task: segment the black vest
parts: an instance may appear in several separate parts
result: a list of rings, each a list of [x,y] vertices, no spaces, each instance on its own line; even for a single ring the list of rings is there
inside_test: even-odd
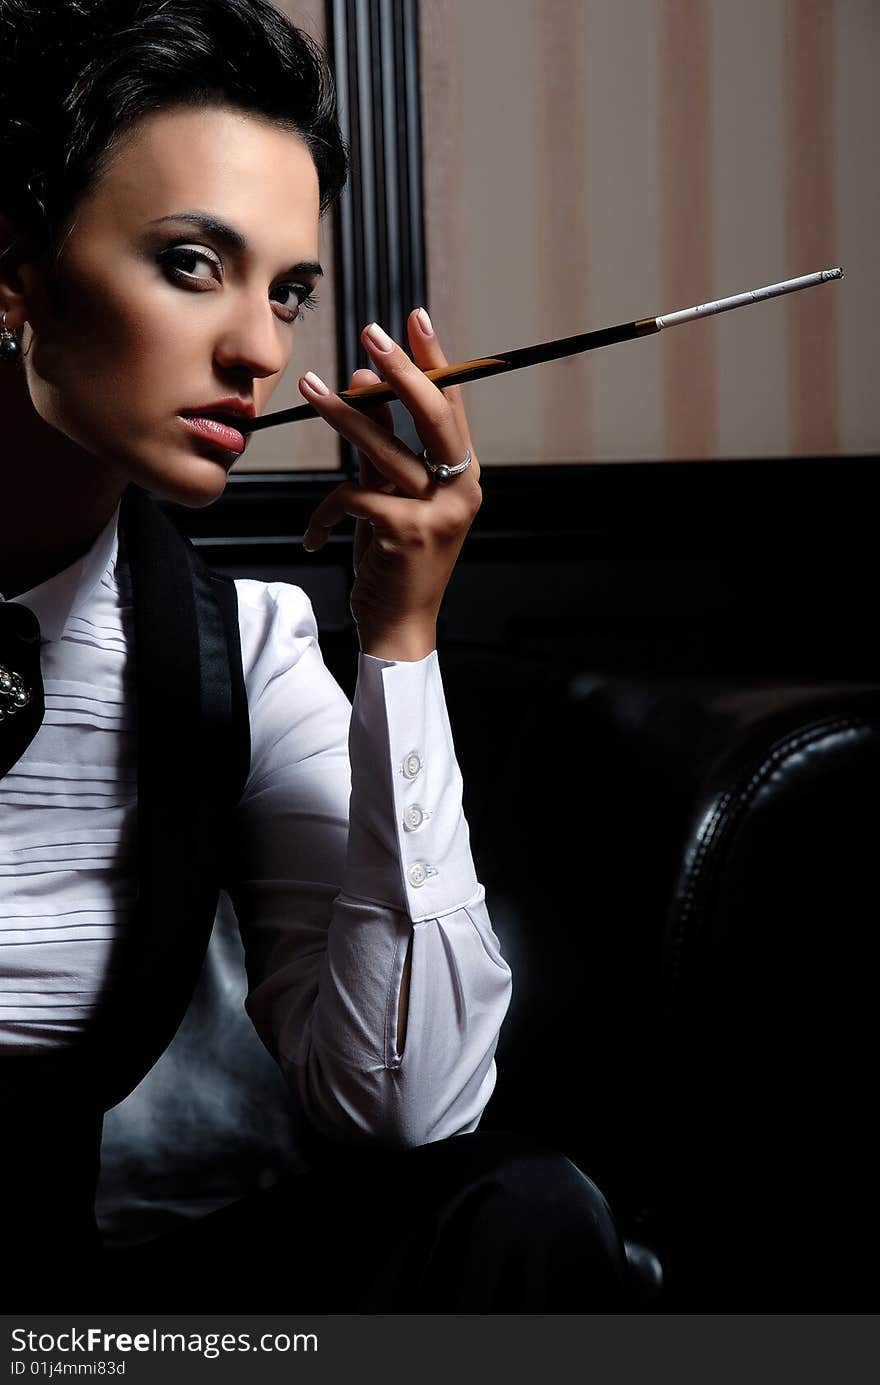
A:
[[[233,579],[209,571],[192,545],[141,488],[130,485],[123,499],[120,520],[132,576],[138,765],[138,898],[135,921],[122,947],[123,980],[107,1008],[90,1027],[87,1040],[104,1110],[118,1103],[139,1083],[170,1043],[183,1018],[204,961],[228,860],[232,814],[242,794],[250,766],[250,728],[241,656],[237,596]]]
[[[29,1195],[38,1198],[47,1231],[63,1223],[72,1207],[71,1246],[81,1234],[83,1210],[93,1202],[103,1114],[133,1090],[167,1048],[182,1021],[203,964],[224,879],[232,817],[250,770],[250,728],[241,656],[237,595],[233,579],[208,570],[193,546],[142,488],[130,484],[122,499],[119,526],[132,577],[136,706],[138,821],[136,873],[139,885],[134,919],[113,960],[115,990],[79,1040],[58,1053],[0,1060],[0,1161],[7,1165],[3,1204],[21,1217],[22,1229],[34,1226],[35,1209],[24,1207]]]

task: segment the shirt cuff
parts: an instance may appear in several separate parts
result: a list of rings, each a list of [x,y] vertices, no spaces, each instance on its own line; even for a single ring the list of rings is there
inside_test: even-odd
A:
[[[436,649],[419,661],[392,661],[361,653],[349,732],[351,779],[348,849],[342,892],[352,897],[372,900],[405,911],[414,923],[452,913],[473,899],[479,889],[462,802],[463,781],[456,759]]]

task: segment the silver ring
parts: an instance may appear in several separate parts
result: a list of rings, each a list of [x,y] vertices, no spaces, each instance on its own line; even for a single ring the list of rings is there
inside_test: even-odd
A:
[[[453,478],[463,472],[471,465],[472,457],[470,450],[466,450],[465,458],[461,463],[453,467],[443,464],[434,463],[429,460],[426,448],[422,454],[422,459],[436,484],[446,484]]]

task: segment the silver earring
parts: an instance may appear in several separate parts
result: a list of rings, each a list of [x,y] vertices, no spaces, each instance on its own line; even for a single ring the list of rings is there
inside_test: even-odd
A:
[[[21,347],[13,330],[6,327],[7,310],[2,313],[2,329],[0,329],[0,362],[14,362],[21,358]]]

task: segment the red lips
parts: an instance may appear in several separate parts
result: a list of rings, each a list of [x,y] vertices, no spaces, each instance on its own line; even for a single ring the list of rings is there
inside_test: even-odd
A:
[[[213,417],[222,422],[234,422],[236,418],[241,417],[252,418],[256,416],[256,409],[253,402],[240,399],[236,397],[229,397],[197,406],[181,409],[180,414],[185,417]]]

